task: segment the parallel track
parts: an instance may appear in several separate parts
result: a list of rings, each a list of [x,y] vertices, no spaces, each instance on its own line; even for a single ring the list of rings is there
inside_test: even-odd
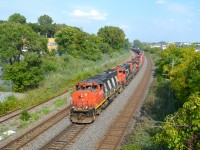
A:
[[[87,126],[86,124],[72,124],[63,131],[56,137],[45,146],[41,149],[44,150],[56,150],[69,149],[70,145],[74,143],[76,141],[74,141],[84,130]]]
[[[120,149],[120,145],[127,130],[130,124],[134,114],[136,113],[137,109],[141,103],[142,99],[143,99],[144,93],[146,90],[147,85],[151,75],[152,62],[151,61],[148,57],[147,59],[148,63],[147,69],[144,74],[142,81],[139,83],[139,87],[138,88],[133,94],[131,97],[131,98],[123,111],[118,117],[116,121],[114,122],[109,130],[106,134],[104,139],[100,142],[98,149],[99,150],[111,150]]]
[[[19,149],[26,145],[28,143],[36,138],[41,134],[43,133],[48,129],[61,120],[68,115],[70,111],[69,107],[65,109],[64,109],[52,117],[48,119],[41,124],[40,124],[31,130],[22,135],[10,143],[1,148],[3,150],[14,150]]]
[[[3,123],[19,115],[20,113],[21,115],[22,110],[21,109],[17,109],[17,110],[12,111],[0,116],[0,123]],[[65,92],[63,93],[62,93],[49,99],[49,100],[43,102],[37,105],[35,105],[31,107],[30,106],[27,110],[29,111],[39,106],[52,100],[57,97],[61,96],[62,94],[67,93]]]

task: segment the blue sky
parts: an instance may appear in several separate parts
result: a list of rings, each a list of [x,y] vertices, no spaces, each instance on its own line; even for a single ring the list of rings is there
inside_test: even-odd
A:
[[[7,20],[9,16],[15,13],[19,13],[27,18],[27,22],[37,22],[37,18],[45,14],[51,16],[55,23],[64,23],[71,26],[75,26],[81,28],[87,32],[96,34],[101,27],[108,26],[116,26],[123,29],[128,39],[132,42],[133,40],[138,39],[143,42],[157,42],[161,41],[176,42],[180,41],[185,42],[200,42],[200,0],[125,0],[61,0],[0,0],[0,20]]]

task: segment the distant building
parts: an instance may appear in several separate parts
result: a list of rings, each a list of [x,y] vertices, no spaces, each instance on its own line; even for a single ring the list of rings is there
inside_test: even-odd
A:
[[[49,51],[56,50],[57,50],[58,46],[59,45],[55,42],[55,38],[48,38],[48,42],[47,47]]]
[[[167,45],[163,44],[155,44],[151,45],[151,48],[158,48],[164,50],[167,48]]]
[[[162,49],[164,50],[167,49],[167,45],[162,45]]]
[[[150,46],[152,47],[150,48],[161,48],[161,45],[155,44]]]

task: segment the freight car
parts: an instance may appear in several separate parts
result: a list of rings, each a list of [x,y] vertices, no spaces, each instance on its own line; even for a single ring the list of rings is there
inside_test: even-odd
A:
[[[76,85],[76,90],[72,95],[73,104],[72,102],[72,108],[70,112],[70,121],[74,123],[90,123],[94,121],[97,114],[100,114],[101,110],[105,108],[113,99],[116,95],[121,90],[121,86],[118,83],[117,75],[117,71],[115,69],[111,69],[109,70],[104,72],[100,74],[82,81]]]
[[[144,52],[142,51],[140,51],[136,57],[136,68],[138,72],[139,70],[142,65],[144,61]]]
[[[115,69],[110,69],[102,73],[84,80],[79,83],[76,84],[76,90],[72,95],[72,107],[70,111],[70,121],[73,123],[90,123],[94,121],[96,116],[97,115],[114,99],[131,80],[136,74],[142,65],[144,61],[144,52],[139,50],[137,50],[137,56],[129,61],[114,68]]]

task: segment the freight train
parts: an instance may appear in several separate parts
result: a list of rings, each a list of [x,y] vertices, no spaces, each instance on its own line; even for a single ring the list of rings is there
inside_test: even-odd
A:
[[[105,109],[108,104],[112,102],[115,97],[124,89],[133,78],[139,70],[141,67],[144,61],[144,52],[140,50],[136,49],[132,49],[136,53],[136,57],[131,59],[131,60],[116,67],[108,70],[84,80],[76,84],[76,90],[72,95],[72,101],[70,113],[70,121],[73,123],[90,123],[94,121],[97,114],[98,116],[102,110]]]

